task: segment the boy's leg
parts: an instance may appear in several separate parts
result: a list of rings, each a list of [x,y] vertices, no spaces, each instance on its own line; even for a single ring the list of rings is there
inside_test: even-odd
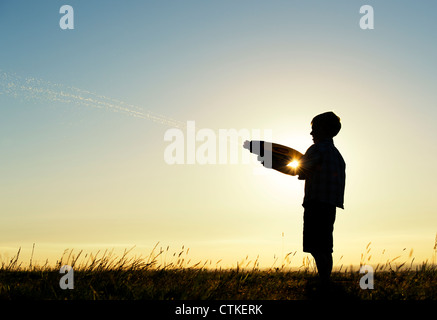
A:
[[[333,246],[333,231],[336,213],[336,209],[335,206],[317,202],[313,202],[305,205],[304,220],[304,242],[304,251],[311,253],[315,260],[320,280],[323,285],[327,285],[329,282],[333,266],[332,252]]]
[[[331,252],[320,252],[316,253],[312,253],[313,256],[315,260],[317,267],[319,276],[322,283],[328,283],[330,279],[330,277],[332,270],[333,265],[332,254]]]

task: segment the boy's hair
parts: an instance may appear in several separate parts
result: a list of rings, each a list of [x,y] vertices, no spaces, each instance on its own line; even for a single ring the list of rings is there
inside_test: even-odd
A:
[[[331,112],[326,112],[318,115],[313,118],[311,124],[313,126],[315,126],[323,128],[325,132],[331,136],[331,137],[335,137],[341,129],[341,125],[340,118],[332,112],[330,111]]]

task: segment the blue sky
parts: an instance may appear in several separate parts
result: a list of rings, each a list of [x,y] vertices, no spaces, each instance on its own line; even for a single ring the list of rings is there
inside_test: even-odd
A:
[[[436,229],[434,186],[436,146],[436,45],[434,39],[437,29],[434,3],[406,1],[190,1],[68,1],[74,9],[75,30],[61,30],[59,8],[66,2],[4,1],[0,4],[0,71],[20,78],[21,83],[30,78],[42,79],[42,87],[47,88],[49,82],[63,88],[74,87],[129,104],[183,122],[194,119],[198,128],[272,129],[275,140],[303,151],[311,145],[309,122],[315,114],[333,109],[343,120],[343,130],[335,140],[348,165],[345,210],[337,220],[338,256],[345,254],[353,264],[369,240],[378,248],[393,248],[394,255],[405,247],[413,247],[419,259],[430,257]],[[154,122],[80,104],[39,99],[20,90],[17,96],[3,92],[0,96],[0,132],[3,192],[0,246],[7,253],[35,243],[42,257],[49,254],[58,255],[67,247],[88,248],[137,246],[146,250],[158,241],[166,245],[187,245],[203,259],[209,254],[232,262],[248,254],[263,254],[267,265],[281,249],[281,233],[285,233],[286,251],[301,251],[302,182],[274,173],[264,176],[252,175],[253,166],[227,165],[168,166],[162,159],[166,145],[163,139],[166,127]],[[359,29],[359,8],[365,4],[374,5],[375,30]],[[3,79],[0,90],[9,84]]]

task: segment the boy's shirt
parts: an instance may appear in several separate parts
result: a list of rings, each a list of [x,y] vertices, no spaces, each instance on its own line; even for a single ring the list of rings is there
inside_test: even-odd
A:
[[[300,180],[305,180],[305,193],[303,205],[311,201],[317,201],[334,205],[337,207],[344,209],[345,172],[345,163],[342,156],[335,146],[332,139],[327,139],[312,145],[301,158],[299,161],[299,166],[296,171]]]

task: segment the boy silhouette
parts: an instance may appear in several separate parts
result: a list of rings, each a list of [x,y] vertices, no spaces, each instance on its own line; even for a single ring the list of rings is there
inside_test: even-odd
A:
[[[333,138],[337,135],[341,128],[340,118],[332,112],[327,112],[318,115],[311,120],[312,129],[310,133],[313,137],[314,144],[308,148],[304,155],[300,158],[298,167],[290,171],[290,175],[298,175],[298,179],[305,180],[305,193],[303,203],[304,210],[303,223],[303,251],[310,253],[314,257],[321,282],[326,285],[329,281],[333,264],[332,256],[333,248],[333,231],[337,207],[343,209],[345,182],[345,163],[342,156],[333,143]]]
[[[328,285],[333,265],[332,257],[333,247],[333,229],[336,216],[336,207],[344,209],[343,205],[345,184],[345,163],[342,156],[333,143],[333,138],[337,135],[341,128],[340,118],[332,112],[325,112],[314,117],[311,122],[312,128],[313,144],[300,159],[297,167],[291,167],[279,160],[272,159],[273,165],[267,166],[280,172],[294,176],[298,175],[298,179],[305,180],[305,193],[303,203],[304,210],[303,223],[303,251],[310,253],[314,257],[321,283]],[[245,141],[243,147],[252,151],[250,141]],[[258,157],[259,161],[264,161],[264,157]]]

